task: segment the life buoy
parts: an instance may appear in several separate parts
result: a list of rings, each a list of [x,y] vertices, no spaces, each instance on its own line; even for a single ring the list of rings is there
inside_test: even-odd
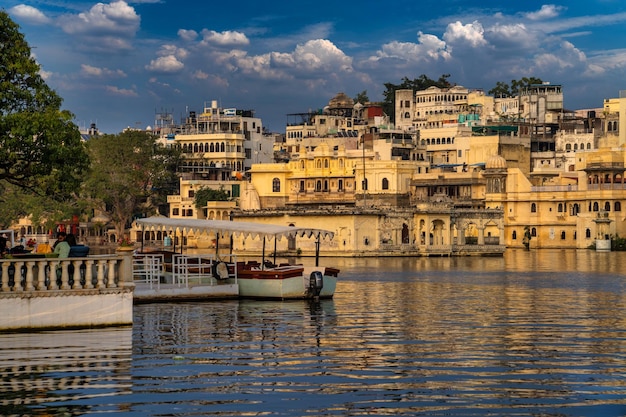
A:
[[[227,264],[224,262],[218,262],[215,267],[216,275],[218,279],[228,279],[229,277],[229,273]]]

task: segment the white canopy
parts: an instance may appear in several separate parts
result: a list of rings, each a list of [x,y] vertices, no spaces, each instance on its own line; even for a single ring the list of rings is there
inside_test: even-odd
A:
[[[246,222],[219,220],[183,219],[175,219],[155,216],[149,218],[137,219],[135,224],[143,230],[162,231],[171,231],[185,233],[193,232],[196,233],[215,233],[255,238],[261,236],[267,236],[279,239],[285,236],[291,237],[300,236],[328,237],[332,240],[334,233],[327,230],[319,229]]]

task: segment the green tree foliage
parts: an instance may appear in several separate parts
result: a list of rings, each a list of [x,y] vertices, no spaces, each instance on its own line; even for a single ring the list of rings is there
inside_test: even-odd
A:
[[[218,190],[206,187],[203,187],[195,193],[194,202],[196,208],[200,209],[206,206],[208,201],[228,201],[230,197],[226,191],[221,186]]]
[[[92,200],[92,204],[106,210],[110,215],[118,237],[124,235],[125,228],[129,227],[134,217],[154,214],[162,198],[172,191],[173,184],[177,184],[175,171],[180,155],[179,151],[158,144],[153,134],[140,131],[128,131],[115,135],[105,135],[88,140],[88,149],[91,160],[91,169],[85,184],[86,195]]]
[[[383,101],[383,111],[390,117],[392,121],[395,121],[395,91],[401,89],[412,89],[414,92],[426,89],[432,86],[435,86],[441,88],[448,88],[453,85],[448,80],[451,74],[444,74],[440,76],[438,80],[434,80],[423,74],[412,80],[406,77],[403,78],[401,84],[385,83],[384,85],[386,89],[383,93],[384,100]]]
[[[89,163],[77,126],[72,122],[73,116],[70,112],[61,109],[62,100],[44,81],[39,72],[41,68],[32,57],[30,48],[19,30],[19,26],[12,21],[6,12],[0,10],[0,188],[15,187],[49,200],[68,201],[75,199],[83,174]],[[5,198],[1,198],[0,204],[6,203]]]
[[[368,96],[367,94],[367,90],[365,90],[355,95],[357,96],[353,99],[355,104],[358,103],[364,104],[370,101]]]
[[[495,87],[488,91],[489,95],[499,98],[514,97],[518,95],[520,91],[534,84],[542,84],[543,82],[540,78],[532,77],[524,77],[519,80],[511,80],[510,84],[500,81],[497,82]]]

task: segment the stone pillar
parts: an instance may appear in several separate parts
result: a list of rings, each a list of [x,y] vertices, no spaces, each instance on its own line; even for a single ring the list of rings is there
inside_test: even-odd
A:
[[[121,250],[118,248],[115,253],[122,258],[119,269],[119,285],[120,287],[132,285],[133,281],[133,273],[132,264],[133,260],[134,250]]]

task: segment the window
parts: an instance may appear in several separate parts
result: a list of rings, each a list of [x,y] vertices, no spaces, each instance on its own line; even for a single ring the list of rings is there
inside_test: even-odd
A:
[[[565,231],[561,231],[561,240],[565,240],[566,238],[566,233]]]
[[[531,213],[536,213],[537,209],[536,207],[536,203],[531,203],[531,210],[530,208]]]
[[[560,203],[559,202],[557,211],[560,213],[564,212],[563,211],[563,205],[564,204]]]
[[[599,206],[598,202],[594,202],[593,205],[593,211],[595,212],[599,211]]]
[[[611,206],[610,202],[605,202],[605,206],[604,210],[606,211],[610,211]]]
[[[531,230],[531,235],[532,237],[536,237],[537,236],[537,232],[536,228],[533,227]]]
[[[585,232],[586,239],[587,237],[588,239],[591,238],[591,232],[589,228],[587,228]]]
[[[516,231],[513,231],[512,234],[512,239],[515,240],[517,239],[517,235]]]
[[[178,216],[179,214],[179,208],[173,208],[172,211],[172,215],[174,216]]]
[[[615,202],[614,205],[614,211],[621,211],[621,203],[619,202]]]
[[[193,217],[193,209],[188,209],[187,212],[187,216],[189,217]]]
[[[338,189],[339,191],[343,191],[344,187],[343,186],[343,180],[341,179],[339,180],[338,181]]]
[[[299,192],[304,192],[305,190],[305,182],[306,181],[302,180],[300,182],[299,188]]]
[[[362,182],[362,188],[364,191],[368,189],[368,183],[367,179],[364,179]]]
[[[275,192],[280,192],[280,179],[278,178],[274,178],[272,184],[272,191]]]
[[[388,190],[389,188],[389,182],[387,178],[383,178],[382,181],[382,189],[384,190]]]

